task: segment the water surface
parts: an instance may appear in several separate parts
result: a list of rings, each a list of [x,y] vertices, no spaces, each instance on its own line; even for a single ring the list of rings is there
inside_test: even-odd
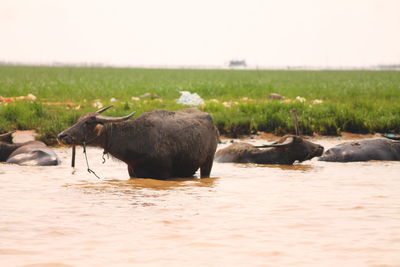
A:
[[[102,165],[101,149],[88,149],[90,165],[102,179],[98,179],[87,172],[81,148],[77,148],[77,167],[74,173],[70,167],[70,150],[59,148],[57,152],[63,160],[62,166],[48,167],[26,167],[4,164],[0,164],[0,211],[0,266],[220,266],[224,265],[239,266],[400,266],[400,162],[326,163],[315,159],[292,166],[265,166],[246,164],[215,163],[210,179],[177,179],[166,181],[150,179],[128,179],[126,164],[110,159]],[[315,141],[328,148],[338,143],[336,139]],[[251,140],[259,145],[263,141]]]

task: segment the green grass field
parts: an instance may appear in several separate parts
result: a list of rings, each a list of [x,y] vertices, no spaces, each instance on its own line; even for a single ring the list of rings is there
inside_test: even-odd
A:
[[[319,134],[336,135],[343,131],[358,133],[389,132],[400,132],[400,72],[392,71],[295,71],[247,70],[186,70],[56,67],[0,66],[0,97],[18,97],[31,93],[38,98],[34,101],[18,101],[0,104],[0,133],[17,129],[36,129],[42,136],[42,140],[53,140],[57,133],[74,123],[79,116],[85,113],[96,110],[92,103],[97,99],[104,105],[114,104],[114,108],[107,111],[107,115],[124,115],[135,110],[139,114],[156,109],[178,110],[187,107],[176,103],[181,91],[197,92],[207,103],[199,108],[211,113],[221,133],[231,135],[246,134],[262,131],[278,134],[293,133],[294,129],[291,109],[296,108],[299,115],[301,133],[306,134]],[[286,97],[288,103],[267,100],[270,93],[278,93]],[[132,97],[138,97],[146,93],[150,93],[159,97],[132,100]],[[305,102],[293,101],[298,95],[305,98]],[[321,104],[312,104],[314,99],[323,100]],[[116,101],[111,103],[111,99],[115,97]]]

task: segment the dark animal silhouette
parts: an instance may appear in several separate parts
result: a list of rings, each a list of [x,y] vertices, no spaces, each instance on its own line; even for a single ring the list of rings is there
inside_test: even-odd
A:
[[[321,156],[324,148],[317,144],[304,140],[301,137],[289,135],[282,138],[276,142],[268,145],[256,146],[246,143],[234,143],[227,147],[218,151],[215,156],[215,161],[220,162],[249,163],[266,164],[292,164],[296,161],[302,162],[317,156]],[[259,149],[261,148],[267,148],[265,149]]]
[[[158,110],[146,113],[134,120],[128,120],[135,113],[122,117],[108,117],[100,114],[112,106],[109,106],[98,111],[87,114],[81,117],[78,122],[58,135],[60,142],[69,145],[81,145],[85,142],[86,144],[103,148],[107,153],[127,164],[130,177],[155,178],[163,179],[173,177],[190,177],[200,168],[201,177],[209,177],[213,163],[213,159],[219,137],[217,130],[210,115],[194,108],[173,112],[162,110]]]
[[[375,160],[400,161],[400,142],[387,139],[369,139],[367,140],[358,141],[352,142],[345,142],[327,150],[319,160],[323,161],[340,162],[345,162],[364,161]]]
[[[58,157],[54,151],[42,142],[38,141],[31,141],[22,143],[12,144],[12,133],[8,133],[6,134],[0,135],[0,162],[14,163],[19,165],[40,166],[46,166],[57,165],[61,162]]]

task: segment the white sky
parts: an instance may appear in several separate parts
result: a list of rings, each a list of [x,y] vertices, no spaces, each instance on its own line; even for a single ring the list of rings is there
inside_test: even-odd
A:
[[[232,59],[245,59],[248,64],[263,66],[367,66],[379,64],[400,64],[400,0],[136,0],[0,0],[0,60],[33,63],[63,62],[68,63],[101,63],[117,65],[209,65],[222,66]]]

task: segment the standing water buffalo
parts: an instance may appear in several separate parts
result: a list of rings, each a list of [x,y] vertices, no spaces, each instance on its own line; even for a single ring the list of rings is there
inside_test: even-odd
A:
[[[69,145],[79,145],[86,144],[103,148],[104,153],[108,153],[127,164],[130,177],[155,178],[163,179],[173,177],[191,177],[200,167],[201,177],[209,177],[213,163],[213,159],[219,137],[217,130],[210,115],[194,108],[173,112],[158,110],[146,113],[134,120],[128,120],[135,113],[122,117],[108,117],[100,114],[112,106],[87,114],[81,117],[78,122],[58,135],[59,142]]]
[[[30,141],[22,143],[12,144],[12,133],[8,133],[6,134],[0,135],[0,162],[14,163],[19,165],[40,166],[46,166],[57,165],[61,162],[58,157],[54,151],[50,148],[46,146],[43,142],[37,141]]]
[[[375,160],[400,161],[400,142],[386,139],[369,139],[360,141],[343,143],[336,146],[327,150],[324,154],[319,160],[323,161],[340,162],[345,162],[364,161]]]
[[[319,145],[302,139],[301,137],[288,135],[282,138],[276,142],[269,145],[256,146],[246,143],[235,143],[225,148],[218,151],[215,156],[215,160],[218,162],[251,163],[264,164],[292,164],[296,161],[302,162],[317,156],[321,156],[324,148]],[[260,148],[268,148],[266,149],[258,149]]]

